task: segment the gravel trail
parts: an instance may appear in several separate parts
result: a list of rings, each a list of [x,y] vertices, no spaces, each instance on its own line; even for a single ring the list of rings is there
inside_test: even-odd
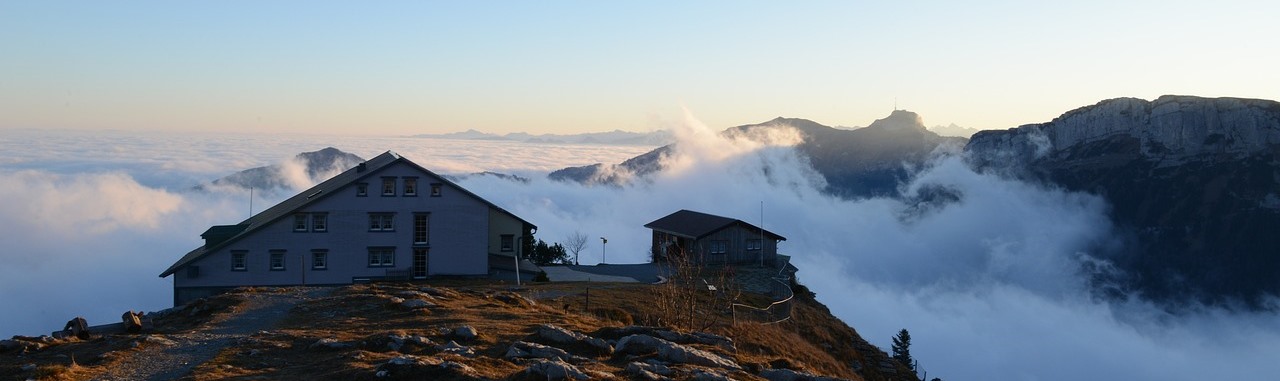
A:
[[[211,322],[209,328],[197,332],[167,335],[152,335],[152,340],[146,341],[143,349],[136,352],[119,364],[93,380],[109,381],[116,380],[173,380],[187,375],[197,366],[212,359],[224,349],[259,331],[269,330],[286,317],[293,306],[302,301],[319,297],[331,290],[326,288],[307,288],[303,289],[291,289],[283,292],[255,294],[237,308],[235,313],[224,315]]]

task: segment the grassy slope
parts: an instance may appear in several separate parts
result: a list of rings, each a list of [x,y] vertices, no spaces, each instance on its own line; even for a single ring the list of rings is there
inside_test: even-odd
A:
[[[455,281],[429,284],[452,295],[435,301],[439,305],[428,310],[408,310],[392,306],[387,299],[400,293],[419,290],[425,284],[394,284],[360,285],[337,288],[329,296],[295,306],[289,318],[277,329],[256,334],[225,350],[212,361],[198,366],[189,380],[265,377],[271,379],[372,379],[377,366],[402,353],[457,361],[474,368],[481,378],[504,379],[520,371],[522,366],[500,359],[512,342],[526,339],[537,324],[553,324],[595,336],[603,335],[603,328],[654,322],[654,286],[641,284],[601,284],[567,283],[531,285],[518,293],[536,302],[517,297],[504,286],[475,282]],[[888,356],[860,338],[854,330],[831,315],[825,307],[804,294],[797,299],[792,320],[777,324],[742,322],[735,326],[727,311],[711,318],[707,330],[736,340],[736,354],[711,346],[700,347],[733,358],[750,372],[733,373],[735,379],[755,379],[754,372],[762,368],[786,367],[822,375],[865,380],[911,379],[896,363],[897,375],[882,373],[878,366]],[[23,364],[36,363],[45,379],[83,380],[91,378],[133,351],[134,336],[121,335],[61,343],[35,353],[21,356],[14,352],[0,354],[0,373],[22,380],[34,374],[19,370]],[[395,352],[386,348],[386,337],[392,334],[422,335],[441,345],[453,339],[444,331],[467,324],[479,331],[480,338],[459,343],[473,347],[478,355],[475,359],[439,354],[436,349],[407,346]],[[199,331],[210,317],[182,315],[158,320],[156,334]],[[599,355],[596,362],[582,368],[620,375],[628,360]],[[357,347],[326,352],[307,348],[321,338],[355,342]],[[254,294],[240,293],[216,297],[208,303],[220,307],[232,306]],[[211,313],[234,313],[234,308],[210,308]],[[861,374],[850,369],[853,360],[863,365]],[[590,287],[590,312],[586,312],[586,290]],[[79,365],[68,366],[73,355]]]

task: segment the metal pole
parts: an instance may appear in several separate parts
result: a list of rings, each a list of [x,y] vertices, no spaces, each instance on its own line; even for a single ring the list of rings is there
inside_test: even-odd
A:
[[[602,241],[602,262],[600,263],[607,263],[607,258],[606,249],[607,239],[604,237],[600,237]]]
[[[520,275],[519,260],[520,252],[522,248],[522,240],[524,236],[520,236],[517,241],[516,253],[513,257],[514,262],[515,266],[514,268],[515,272],[515,276],[518,288],[521,284]]]

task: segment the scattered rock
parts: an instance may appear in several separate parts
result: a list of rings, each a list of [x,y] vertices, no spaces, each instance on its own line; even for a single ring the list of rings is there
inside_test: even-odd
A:
[[[35,364],[33,363],[24,364],[21,368],[22,371],[33,371],[37,369],[39,367]]]
[[[177,342],[162,336],[154,335],[146,335],[141,338],[139,342],[150,344],[165,346],[172,346],[177,345]]]
[[[506,304],[527,307],[531,307],[538,304],[534,301],[514,292],[503,292],[492,297]]]
[[[389,377],[395,377],[405,379],[471,379],[476,377],[477,372],[467,365],[451,361],[440,361],[436,359],[422,359],[408,354],[390,359],[375,370],[375,376],[380,378]],[[431,361],[437,361],[434,365]]]
[[[445,299],[449,299],[456,298],[458,295],[454,292],[450,290],[444,289],[439,289],[432,287],[423,287],[419,289],[419,290],[436,298]]]
[[[410,310],[421,309],[432,307],[436,307],[436,304],[422,299],[410,299],[412,300],[407,300],[400,303],[400,306]]]
[[[474,349],[471,347],[461,345],[454,341],[448,343],[435,348],[443,353],[453,354],[465,357],[475,357]]]
[[[581,380],[587,380],[593,378],[573,365],[564,362],[557,359],[539,359],[533,361],[523,372],[526,376],[537,379],[554,380],[566,380],[570,379]]]
[[[844,379],[820,376],[788,369],[767,369],[760,372],[759,376],[770,381],[847,381]]]
[[[397,305],[401,305],[405,302],[405,298],[395,297],[389,297],[388,300],[391,304]]]
[[[477,331],[472,327],[468,325],[465,325],[451,330],[448,334],[448,336],[452,336],[465,341],[475,340],[479,335]]]
[[[733,381],[732,378],[722,372],[710,370],[696,369],[692,373],[692,380],[701,381]]]
[[[625,337],[618,341],[615,353],[620,354],[646,354],[655,353],[664,361],[685,364],[691,364],[731,369],[742,369],[737,363],[716,354],[646,335],[638,334]]]
[[[536,337],[548,342],[563,344],[580,344],[588,346],[603,354],[611,354],[613,350],[612,346],[604,340],[592,337],[557,326],[553,325],[544,324],[536,327],[534,333]]]
[[[435,299],[431,294],[419,291],[408,290],[395,293],[398,295],[407,299],[418,299],[433,300]]]
[[[643,373],[649,373],[662,376],[671,376],[674,372],[672,369],[664,365],[656,363],[638,362],[630,362],[624,369],[625,372],[630,374],[643,375]]]
[[[0,340],[0,352],[19,349],[24,347],[23,343],[16,340]]]
[[[314,350],[337,350],[346,349],[354,347],[354,344],[347,342],[339,341],[335,339],[328,338],[324,338],[310,345],[308,348]]]
[[[561,349],[541,344],[521,341],[515,341],[503,357],[509,360],[520,358],[529,359],[527,358],[557,359],[569,362],[582,362],[587,361],[587,359],[572,355]]]
[[[670,330],[656,327],[636,326],[628,326],[619,328],[605,328],[599,331],[600,335],[605,338],[616,339],[626,336],[640,334],[652,336],[676,343],[681,344],[701,344],[717,346],[730,352],[736,352],[736,348],[733,340],[727,337],[703,332],[695,332],[687,334],[675,332]]]

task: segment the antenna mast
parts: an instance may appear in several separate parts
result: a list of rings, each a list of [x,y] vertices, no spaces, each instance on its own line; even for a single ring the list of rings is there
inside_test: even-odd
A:
[[[254,189],[251,185],[250,189],[249,206],[249,217],[251,218],[253,214],[253,197]]]

